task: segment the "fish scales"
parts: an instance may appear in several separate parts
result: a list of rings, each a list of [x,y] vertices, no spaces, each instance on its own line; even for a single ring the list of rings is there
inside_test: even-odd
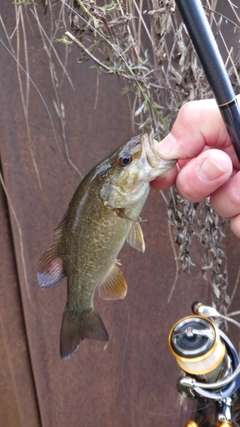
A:
[[[96,191],[96,186],[94,185],[90,190],[86,189],[88,192],[88,197],[83,205],[81,210],[77,210],[77,203],[70,204],[70,209],[71,215],[67,218],[68,222],[68,226],[63,229],[61,241],[65,242],[64,246],[60,242],[59,254],[63,261],[63,265],[66,266],[65,274],[69,279],[68,305],[72,307],[80,305],[84,307],[89,299],[89,294],[92,295],[97,285],[102,283],[106,273],[115,261],[120,250],[133,223],[128,219],[119,217],[115,210],[106,207],[102,207],[102,201]],[[76,212],[78,217],[78,226],[74,227]],[[61,251],[62,245],[65,252]],[[76,200],[80,195],[76,194]],[[86,219],[82,220],[83,216]],[[137,215],[139,215],[140,209]]]
[[[50,289],[57,286],[66,275],[68,284],[67,303],[63,315],[60,339],[60,353],[63,360],[71,357],[76,351],[84,337],[104,341],[108,341],[108,334],[100,317],[94,309],[94,295],[97,285],[103,298],[109,299],[124,298],[127,292],[127,285],[120,269],[117,257],[126,239],[131,246],[144,252],[145,244],[139,220],[141,212],[150,190],[150,181],[173,166],[176,161],[162,160],[156,155],[155,148],[156,142],[152,133],[135,137],[123,144],[108,157],[92,169],[79,185],[60,224],[55,231],[53,244],[40,259],[37,276],[40,286],[44,289]]]

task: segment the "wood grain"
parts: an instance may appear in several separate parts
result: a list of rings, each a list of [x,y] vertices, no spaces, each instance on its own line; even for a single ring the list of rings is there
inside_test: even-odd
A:
[[[36,31],[36,24],[29,15],[31,26],[26,27],[31,75],[49,110],[55,133],[45,106],[38,92],[30,85],[29,109],[30,141],[27,136],[27,129],[22,107],[16,64],[7,51],[1,45],[0,90],[0,123],[1,129],[0,150],[3,173],[10,201],[7,206],[1,193],[1,228],[0,239],[1,261],[1,329],[0,333],[1,361],[0,415],[4,421],[4,427],[32,426],[53,427],[133,427],[182,426],[189,416],[181,405],[174,385],[180,373],[168,350],[167,339],[169,330],[178,319],[189,314],[193,300],[209,301],[209,290],[200,273],[201,254],[198,247],[193,248],[193,256],[197,266],[191,276],[181,273],[170,303],[166,303],[175,277],[175,261],[169,238],[165,203],[158,192],[152,192],[142,216],[148,220],[143,225],[146,242],[146,253],[142,255],[125,244],[120,257],[123,265],[122,269],[128,283],[129,291],[125,301],[102,301],[97,294],[95,305],[110,335],[110,341],[106,348],[102,343],[85,340],[74,357],[64,363],[59,357],[59,336],[62,314],[66,301],[66,283],[51,291],[41,291],[36,280],[36,271],[39,258],[52,242],[52,232],[59,222],[81,178],[68,161],[60,124],[53,105],[54,93],[49,73],[48,60]],[[121,95],[122,84],[117,77],[101,74],[96,106],[97,72],[87,63],[81,66],[77,63],[78,51],[73,47],[66,66],[75,86],[75,91],[64,78],[61,85],[66,117],[66,142],[71,160],[84,175],[113,149],[133,134],[127,98]],[[14,9],[3,2],[2,14],[10,34],[15,24]],[[45,30],[49,30],[50,22],[48,14],[43,21]],[[63,46],[56,46],[60,55],[64,59]],[[2,27],[0,37],[6,41]],[[56,65],[57,74],[61,75],[60,67]]]

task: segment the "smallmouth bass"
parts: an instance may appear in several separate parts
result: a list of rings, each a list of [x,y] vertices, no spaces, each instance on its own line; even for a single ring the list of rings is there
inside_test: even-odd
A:
[[[82,181],[78,187],[61,222],[54,232],[54,243],[41,258],[38,267],[37,278],[42,289],[51,289],[59,285],[62,279],[66,276],[68,285],[67,304],[64,310],[60,336],[60,352],[62,359],[69,359],[77,350],[83,338],[90,338],[102,341],[108,341],[108,333],[99,315],[94,309],[93,300],[96,287],[98,286],[101,296],[106,299],[124,298],[127,292],[127,285],[120,269],[117,257],[126,239],[132,247],[144,252],[145,246],[142,230],[140,224],[140,214],[150,190],[150,181],[154,179],[172,167],[176,162],[172,160],[163,160],[158,157],[154,148],[157,143],[152,133],[135,137],[124,143],[109,156],[92,169]]]

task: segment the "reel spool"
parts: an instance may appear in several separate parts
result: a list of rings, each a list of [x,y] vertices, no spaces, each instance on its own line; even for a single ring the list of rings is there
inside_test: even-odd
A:
[[[169,347],[178,364],[183,371],[195,377],[197,380],[207,382],[215,382],[221,375],[227,363],[226,345],[221,341],[219,332],[215,325],[212,321],[201,316],[188,316],[177,322],[173,327],[169,335]]]

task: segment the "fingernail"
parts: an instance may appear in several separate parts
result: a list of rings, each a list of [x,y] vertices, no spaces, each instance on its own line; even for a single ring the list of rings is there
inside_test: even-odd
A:
[[[160,157],[164,159],[172,159],[176,158],[176,152],[175,154],[176,146],[176,139],[170,132],[165,138],[156,145],[156,150],[159,156]]]
[[[212,159],[210,157],[206,157],[201,164],[198,171],[198,175],[202,180],[207,181],[212,181],[216,179],[225,173],[226,171],[228,171],[218,164]]]

